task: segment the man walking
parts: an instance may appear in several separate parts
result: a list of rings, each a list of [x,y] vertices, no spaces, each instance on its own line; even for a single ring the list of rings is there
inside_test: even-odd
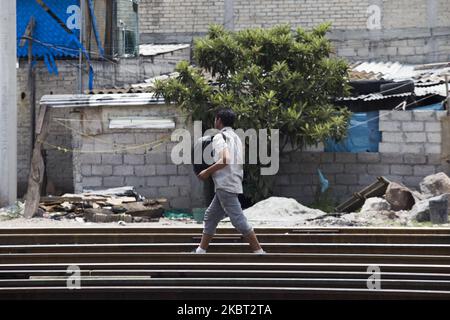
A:
[[[242,142],[232,128],[236,117],[235,113],[230,109],[222,109],[216,114],[215,121],[215,128],[220,130],[221,134],[217,134],[213,139],[212,144],[215,164],[199,173],[198,177],[203,180],[207,180],[211,175],[213,179],[215,187],[215,195],[210,205],[205,213],[204,225],[204,229],[200,245],[194,252],[197,253],[205,253],[216,231],[217,226],[221,220],[227,216],[229,217],[233,225],[244,237],[248,242],[253,252],[257,254],[264,254],[265,252],[261,247],[253,229],[249,224],[244,214],[237,196],[243,193],[242,181],[243,177]]]

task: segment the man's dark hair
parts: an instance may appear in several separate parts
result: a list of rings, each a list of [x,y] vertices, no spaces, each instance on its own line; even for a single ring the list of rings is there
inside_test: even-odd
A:
[[[220,109],[216,114],[216,118],[219,118],[222,122],[222,124],[226,127],[232,127],[234,124],[236,117],[236,115],[231,109],[227,108],[223,108],[225,109]]]

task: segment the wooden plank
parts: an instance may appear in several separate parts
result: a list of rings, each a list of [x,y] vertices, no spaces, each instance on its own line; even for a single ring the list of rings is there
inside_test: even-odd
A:
[[[45,118],[47,113],[47,109],[48,109],[47,105],[41,105],[36,123],[36,128],[35,132],[37,135],[40,134],[44,125]],[[48,125],[48,120],[47,123]]]
[[[156,233],[152,232],[130,233],[126,230],[122,234],[122,230],[117,230],[113,233],[100,230],[94,228],[92,233],[86,233],[82,232],[76,233],[64,232],[64,230],[60,230],[61,233],[54,233],[44,234],[30,230],[28,234],[20,233],[0,233],[0,244],[5,245],[10,244],[15,245],[38,244],[69,244],[73,243],[82,244],[97,243],[95,244],[115,243],[119,243],[123,244],[128,243],[174,243],[178,242],[189,243],[196,243],[200,242],[201,232],[195,233],[195,230],[189,233]],[[315,234],[311,235],[303,234],[289,234],[281,237],[275,234],[257,233],[260,242],[269,243],[330,243],[334,244],[347,243],[364,243],[368,244],[372,243],[385,244],[450,244],[450,237],[446,235],[420,235],[416,236],[402,235],[377,234],[339,235]],[[246,241],[240,235],[231,233],[220,233],[215,236],[213,242],[242,242]]]
[[[104,233],[114,234],[117,233],[127,233],[172,234],[190,234],[194,233],[201,234],[203,230],[196,225],[179,227],[159,226],[149,226],[143,227],[137,224],[132,226],[123,227],[99,226],[65,227],[30,227],[24,228],[22,227],[0,228],[0,234],[37,234],[41,235],[52,234],[81,234]],[[255,233],[278,235],[294,234],[299,235],[350,235],[386,235],[405,235],[413,237],[432,235],[445,235],[450,236],[450,228],[384,228],[360,227],[320,228],[316,227],[294,228],[279,227],[277,228],[264,228],[255,227]],[[221,227],[217,229],[217,234],[239,234],[233,227]]]
[[[135,192],[135,191],[134,187],[130,186],[124,186],[126,187],[121,187],[113,188],[102,190],[88,190],[83,193],[85,195],[107,196],[133,196]]]
[[[39,132],[35,142],[33,152],[27,192],[25,198],[25,203],[24,218],[32,218],[36,213],[38,211],[41,192],[42,183],[44,179],[45,167],[44,159],[42,155],[42,150],[43,144],[48,135],[49,129],[49,124],[50,110],[47,110],[47,106],[41,106],[39,118],[41,122],[38,123],[36,128]]]
[[[236,288],[249,286],[256,287],[281,287],[285,288],[296,287],[319,288],[346,288],[367,289],[367,279],[357,279],[309,278],[305,279],[293,278],[220,278],[152,278],[143,276],[137,277],[110,277],[88,276],[81,279],[83,287],[103,286],[107,287],[122,286],[134,286],[138,287],[147,286],[185,286],[189,287],[198,286],[227,287],[236,287]],[[380,279],[381,288],[395,290],[440,290],[450,291],[450,281],[444,280],[432,281],[434,280],[398,279]],[[44,278],[24,279],[0,279],[0,287],[64,287],[67,283],[67,277],[56,278],[42,277]]]
[[[363,279],[367,280],[368,274],[362,271],[316,271],[312,270],[308,271],[288,270],[252,270],[200,269],[191,269],[169,270],[153,268],[146,270],[121,269],[87,270],[80,270],[81,277],[140,277],[165,278],[260,278],[280,278],[303,279],[313,278],[318,279],[326,279],[330,278],[341,279]],[[0,270],[0,279],[38,279],[49,278],[53,279],[62,278],[66,279],[68,276],[66,270],[36,269],[38,270]],[[438,280],[450,281],[450,274],[434,273],[416,273],[413,268],[410,272],[383,272],[383,279],[390,280],[398,279],[409,280],[407,279],[439,281]]]
[[[60,204],[64,202],[79,202],[83,201],[83,198],[74,196],[73,197],[67,196],[63,196],[61,197],[41,197],[40,199],[40,203],[43,204]]]
[[[69,290],[66,285],[61,287],[33,287],[11,288],[0,288],[0,299],[16,300],[31,299],[39,300],[48,299],[78,299],[82,300],[93,299],[121,300],[125,299],[168,300],[195,300],[199,299],[214,300],[236,299],[251,300],[272,300],[327,299],[333,300],[340,299],[359,300],[376,299],[409,299],[422,300],[426,299],[437,300],[450,300],[450,291],[426,290],[377,290],[350,288],[313,288],[293,287],[289,288],[281,287],[226,287],[194,286],[190,287],[182,286],[149,286],[135,287],[131,286],[97,287],[82,287],[76,290]]]
[[[261,243],[261,246],[270,254],[337,254],[368,254],[375,255],[379,254],[402,255],[412,255],[445,256],[450,259],[450,245],[439,245],[429,244],[425,245],[403,244],[371,244],[357,243],[349,244],[317,243]],[[57,254],[74,253],[97,253],[101,254],[118,253],[178,253],[189,252],[197,245],[194,243],[115,243],[93,244],[84,244],[74,243],[76,244],[52,245],[54,244],[38,245],[0,245],[0,254],[25,253],[53,253]],[[248,244],[240,242],[227,242],[225,243],[212,243],[209,248],[208,253],[249,253]],[[117,215],[112,215],[112,219],[124,220],[123,218]]]
[[[32,43],[31,39],[29,38],[32,38],[34,29],[35,27],[35,19],[32,15],[31,17],[25,31],[23,36],[20,41],[19,46],[22,47],[26,44],[27,40],[29,44]]]
[[[391,264],[412,264],[443,265],[450,265],[450,256],[446,255],[405,255],[383,254],[296,254],[292,253],[286,254],[277,254],[256,255],[253,253],[223,253],[193,254],[189,252],[196,247],[194,243],[188,252],[181,252],[161,253],[157,252],[147,253],[123,252],[119,253],[44,253],[20,254],[0,254],[0,261],[5,264],[16,264],[20,263],[37,264],[51,263],[56,264],[67,264],[65,265],[76,264],[78,265],[83,263],[98,264],[106,262],[113,263],[154,263],[161,262],[167,263],[171,262],[182,263],[202,262],[228,263],[232,262],[249,263],[253,262],[263,265],[270,263],[310,263],[314,264],[323,263],[335,263],[348,264],[353,263],[366,265],[366,271],[368,265]]]

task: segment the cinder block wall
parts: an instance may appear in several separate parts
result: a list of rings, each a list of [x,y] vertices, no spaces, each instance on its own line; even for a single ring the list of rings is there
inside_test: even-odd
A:
[[[289,23],[295,27],[299,26],[310,28],[322,22],[330,21],[333,25],[333,32],[329,35],[336,47],[338,55],[353,60],[379,59],[384,60],[397,60],[402,62],[421,63],[450,60],[450,21],[448,17],[450,10],[450,2],[445,0],[297,0],[226,0],[216,1],[194,0],[142,0],[140,6],[140,30],[142,43],[170,43],[177,42],[188,43],[196,36],[204,35],[210,23],[223,24],[231,29],[238,30],[251,27],[268,27],[278,24]],[[373,30],[368,29],[369,14],[368,9],[370,5],[377,5],[381,10],[381,29]]]
[[[108,129],[109,119],[117,117],[131,116],[173,118],[176,123],[176,129],[190,127],[184,117],[180,116],[176,108],[163,105],[156,105],[143,107],[115,107],[89,108],[83,109],[80,119],[103,119],[103,121],[90,123],[78,122],[77,131],[89,134],[89,136],[74,135],[74,146],[80,151],[74,154],[73,166],[75,179],[74,183],[76,192],[81,192],[85,189],[99,189],[126,186],[134,186],[139,193],[148,198],[166,197],[171,207],[189,209],[196,207],[203,207],[205,203],[204,186],[194,174],[191,165],[175,165],[171,160],[171,152],[175,142],[170,142],[170,136],[173,130],[116,129]],[[151,143],[168,137],[168,141],[150,151],[149,146],[136,148],[138,146]],[[126,145],[125,151],[121,149],[119,145]],[[96,133],[92,133],[93,127]]]
[[[439,155],[391,153],[361,153],[357,154],[347,153],[297,153],[285,156],[281,165],[279,174],[276,179],[275,195],[294,198],[305,205],[313,203],[319,182],[317,171],[319,168],[329,181],[331,193],[336,202],[340,202],[348,198],[354,193],[375,182],[379,176],[383,176],[392,181],[402,183],[411,188],[417,189],[421,180],[428,175],[443,171],[448,173],[448,165],[442,162]]]
[[[177,62],[190,59],[190,49],[184,49],[154,57],[141,57],[134,59],[123,59],[117,63],[102,61],[93,61],[95,76],[94,88],[108,88],[142,82],[146,79],[165,73],[172,72]],[[28,82],[28,63],[21,59],[18,71],[18,190],[19,196],[23,196],[26,191],[32,152],[31,139],[31,124]],[[50,74],[42,61],[38,62],[36,69],[36,106],[39,107],[39,101],[43,95],[56,94],[71,94],[78,93],[78,66],[76,61],[69,61],[61,60],[57,61],[58,69],[58,75]],[[46,164],[48,181],[51,181],[57,194],[73,191],[72,153],[64,153],[46,145]],[[54,111],[50,124],[51,128],[47,143],[68,148],[72,148],[72,130],[58,123],[54,118],[70,118],[71,116],[67,110]],[[87,87],[88,76],[85,72],[84,77],[84,83]]]
[[[382,131],[382,143],[380,143],[379,150],[382,153],[389,153],[398,152],[424,154],[440,154],[442,141],[441,134],[441,124],[440,119],[446,116],[447,111],[424,111],[406,112],[402,111],[392,112],[387,111],[380,113],[380,131]]]
[[[336,202],[343,201],[354,193],[376,181],[377,177],[383,176],[392,181],[402,183],[408,187],[418,190],[420,182],[425,176],[439,172],[450,174],[450,166],[441,153],[441,141],[443,141],[439,119],[446,115],[444,111],[401,111],[388,113],[381,112],[380,127],[383,137],[379,153],[361,153],[357,154],[349,153],[299,152],[286,155],[281,158],[280,172],[276,179],[275,195],[292,197],[305,204],[313,203],[319,182],[317,169],[321,170],[330,182],[331,193]]]
[[[74,148],[79,151],[73,154],[73,171],[75,191],[80,192],[84,189],[94,189],[116,187],[127,185],[135,186],[138,192],[149,198],[162,197],[168,198],[172,207],[187,209],[205,205],[206,197],[202,184],[195,176],[190,165],[175,166],[169,157],[175,142],[169,142],[151,151],[146,148],[134,148],[135,146],[152,142],[171,135],[172,130],[166,130],[108,129],[109,119],[127,116],[155,116],[176,119],[176,128],[190,128],[190,124],[185,122],[175,107],[156,105],[144,107],[121,107],[85,108],[76,118],[77,112],[70,116],[76,119],[102,119],[98,123],[92,122],[75,121]],[[317,169],[321,170],[329,181],[331,194],[337,203],[343,201],[354,193],[371,184],[381,176],[417,190],[420,182],[425,176],[439,172],[450,173],[449,163],[442,157],[440,141],[445,142],[442,136],[440,120],[446,113],[441,111],[400,111],[402,112],[381,113],[380,126],[383,136],[382,146],[390,146],[377,153],[358,153],[293,152],[282,156],[280,160],[280,170],[275,180],[275,195],[294,198],[307,205],[313,202],[319,183]],[[125,145],[133,148],[128,150],[117,150],[118,145]],[[80,136],[77,132],[87,133],[91,136]]]

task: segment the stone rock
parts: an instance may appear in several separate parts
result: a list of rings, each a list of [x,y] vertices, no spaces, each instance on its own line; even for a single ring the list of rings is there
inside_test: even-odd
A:
[[[436,174],[428,176],[420,183],[420,188],[422,193],[428,198],[450,193],[450,178],[445,173],[441,172]]]
[[[361,210],[361,213],[369,212],[390,211],[391,209],[391,205],[385,199],[374,197],[375,198],[370,198],[366,200]]]
[[[385,197],[387,201],[391,206],[392,210],[397,211],[406,210],[410,210],[415,205],[416,201],[414,195],[412,191],[406,187],[400,184],[393,182],[391,182],[386,190]]]
[[[412,219],[418,222],[425,222],[430,221],[430,204],[429,206],[430,201],[441,200],[444,198],[450,199],[450,194],[446,194],[423,200],[415,204],[412,209],[410,213]]]

